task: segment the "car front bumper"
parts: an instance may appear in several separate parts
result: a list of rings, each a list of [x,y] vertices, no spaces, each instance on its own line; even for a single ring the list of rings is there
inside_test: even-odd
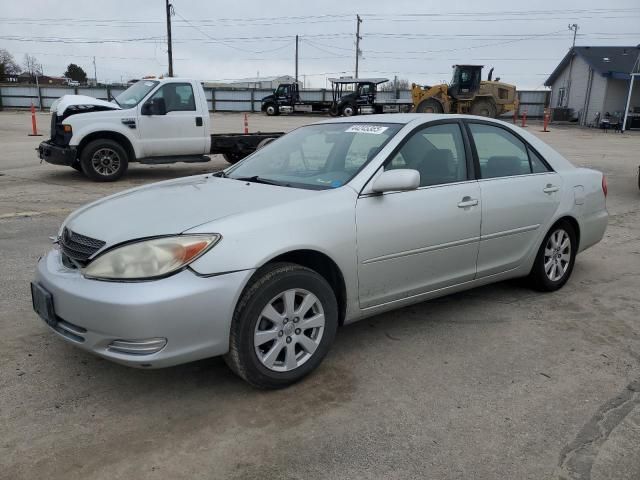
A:
[[[34,282],[51,294],[56,323],[48,326],[62,338],[78,347],[113,361],[133,367],[160,368],[224,354],[228,351],[230,324],[237,299],[254,270],[247,270],[208,277],[199,276],[189,269],[163,279],[140,282],[112,282],[92,280],[83,277],[78,270],[69,269],[62,264],[60,251],[54,249],[39,261]],[[158,345],[163,338],[167,342],[159,351],[152,353],[122,353],[122,345]]]
[[[52,164],[70,166],[74,164],[76,160],[76,148],[69,146],[60,146],[55,144],[50,141],[42,141],[38,148],[38,156],[40,159]]]

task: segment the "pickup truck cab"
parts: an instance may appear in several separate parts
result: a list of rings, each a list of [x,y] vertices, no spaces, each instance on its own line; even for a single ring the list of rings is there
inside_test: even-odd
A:
[[[205,162],[210,160],[207,154],[221,152],[230,163],[237,161],[253,151],[268,138],[279,137],[282,133],[247,135],[238,134],[224,135],[211,135],[208,105],[203,86],[197,80],[179,78],[147,79],[139,81],[117,96],[110,102],[82,95],[66,95],[52,103],[51,138],[39,145],[39,157],[49,163],[71,166],[95,181],[115,181],[125,174],[130,162],[150,163]]]

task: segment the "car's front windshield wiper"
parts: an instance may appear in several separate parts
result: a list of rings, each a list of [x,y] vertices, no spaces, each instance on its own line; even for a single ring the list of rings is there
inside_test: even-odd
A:
[[[270,185],[283,186],[287,186],[272,180],[265,179],[257,175],[254,176],[248,177],[228,177],[236,180],[249,182],[266,184]]]
[[[227,178],[227,176],[223,169],[219,171],[214,173],[213,172],[212,176],[223,178]]]

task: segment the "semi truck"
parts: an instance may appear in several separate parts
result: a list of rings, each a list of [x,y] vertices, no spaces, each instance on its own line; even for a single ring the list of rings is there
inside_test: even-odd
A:
[[[282,113],[314,113],[327,112],[335,116],[341,115],[350,116],[361,114],[409,112],[413,105],[410,100],[398,99],[382,99],[378,94],[378,86],[389,81],[385,78],[357,78],[347,77],[343,78],[330,78],[331,86],[331,99],[317,99],[317,92],[302,91],[297,83],[290,83],[280,84],[272,95],[264,97],[261,101],[261,110],[270,116],[278,115]]]
[[[84,173],[91,180],[104,182],[117,180],[126,173],[129,163],[136,162],[147,164],[166,164],[180,162],[208,162],[211,154],[221,154],[229,163],[235,163],[285,132],[243,134],[210,134],[210,120],[207,100],[201,83],[196,80],[172,77],[161,79],[144,79],[137,82],[116,97],[110,102],[83,95],[66,95],[54,101],[51,107],[50,139],[40,143],[38,153],[40,159],[52,164],[69,166]]]

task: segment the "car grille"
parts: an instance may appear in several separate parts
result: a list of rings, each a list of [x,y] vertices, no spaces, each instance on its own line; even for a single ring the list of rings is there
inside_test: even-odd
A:
[[[105,245],[104,241],[85,236],[74,232],[65,227],[59,242],[63,255],[63,262],[65,258],[70,259],[73,264],[77,264],[84,266],[88,263],[88,259],[101,248]]]

